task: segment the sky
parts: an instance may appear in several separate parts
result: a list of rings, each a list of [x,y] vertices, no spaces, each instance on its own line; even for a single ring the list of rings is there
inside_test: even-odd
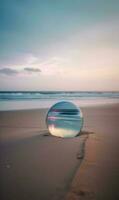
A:
[[[38,0],[1,0],[0,3],[0,90],[62,90],[69,90],[88,91],[98,90],[115,91],[119,90],[119,0]]]

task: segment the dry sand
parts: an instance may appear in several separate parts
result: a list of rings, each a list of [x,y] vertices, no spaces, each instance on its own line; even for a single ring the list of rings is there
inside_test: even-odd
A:
[[[118,131],[119,127],[119,105],[111,105],[109,106],[105,106],[85,108],[82,109],[85,120],[84,130],[88,132],[93,132],[93,134],[89,134],[88,133],[78,137],[70,139],[62,139],[54,137],[48,135],[47,129],[45,123],[45,118],[47,110],[42,109],[38,110],[20,111],[12,111],[0,112],[0,194],[1,200],[63,200],[65,195],[65,200],[88,200],[92,199],[99,200],[114,200],[119,199],[118,193],[119,183],[119,135]],[[85,140],[86,140],[85,159],[76,159],[83,153],[82,149],[83,149]],[[87,135],[88,135],[88,139],[86,141]],[[70,191],[67,193],[70,188]]]
[[[119,105],[111,105],[113,106],[108,106],[96,108],[88,108],[83,110],[85,116],[85,120],[86,128],[94,132],[94,134],[90,134],[86,143],[85,153],[85,157],[83,161],[74,178],[70,188],[70,192],[66,196],[65,200],[119,200]]]
[[[62,199],[67,190],[70,183],[77,169],[80,164],[81,160],[76,158],[83,154],[82,147],[84,146],[85,136],[81,136],[76,138],[68,139],[63,139],[54,137],[47,134],[48,132],[45,123],[45,118],[47,110],[42,109],[42,110],[15,111],[0,112],[0,177],[0,194],[1,200],[53,200]]]

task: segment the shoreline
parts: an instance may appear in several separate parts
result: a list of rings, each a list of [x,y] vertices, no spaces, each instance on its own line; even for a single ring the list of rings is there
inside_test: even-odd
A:
[[[115,102],[113,102],[105,103],[101,102],[103,103],[92,104],[80,105],[80,106],[77,104],[75,104],[77,107],[82,109],[89,108],[93,108],[106,107],[119,106],[119,101]],[[6,110],[0,110],[0,113],[5,112],[19,112],[30,111],[28,112],[33,111],[38,111],[43,110],[48,111],[50,107],[42,107],[44,108],[40,107],[42,108],[38,107],[39,108],[35,107],[37,108],[26,108],[20,109],[22,108],[17,109],[13,109],[9,110],[10,109]],[[74,102],[72,100],[70,101],[69,99],[69,102]]]
[[[87,107],[92,107],[103,106],[110,105],[110,106],[114,104],[119,104],[119,99],[117,98],[112,98],[114,99],[108,98],[102,98],[104,99],[97,98],[99,99],[94,98],[94,99],[62,99],[58,99],[40,100],[0,100],[0,112],[3,111],[11,111],[30,110],[47,109],[59,101],[64,101],[64,100],[72,102],[79,107],[79,106],[84,108]]]

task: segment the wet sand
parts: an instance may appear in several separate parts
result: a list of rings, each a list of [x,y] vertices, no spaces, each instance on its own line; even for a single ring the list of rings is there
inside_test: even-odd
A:
[[[69,193],[66,196],[65,200],[118,200],[119,198],[119,105],[111,105],[113,106],[108,106],[96,108],[88,108],[83,110],[85,116],[85,120],[86,128],[94,132],[94,134],[90,134],[86,143],[85,153],[85,157],[72,182]]]
[[[84,129],[85,130],[81,136],[70,139],[63,139],[54,137],[49,135],[45,123],[46,109],[23,111],[12,111],[0,112],[0,196],[2,200],[57,200],[61,199],[72,200],[87,200],[94,199],[105,200],[118,199],[119,177],[119,135],[118,133],[119,125],[118,121],[119,117],[119,105],[115,104],[116,105],[102,106],[98,107],[82,108],[85,120]],[[85,158],[82,157],[85,152]],[[84,145],[86,140],[86,146]],[[84,147],[86,147],[84,152]]]

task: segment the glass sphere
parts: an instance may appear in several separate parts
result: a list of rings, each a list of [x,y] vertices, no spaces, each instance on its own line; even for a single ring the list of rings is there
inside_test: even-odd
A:
[[[53,105],[49,110],[46,117],[46,121],[49,132],[54,136],[66,138],[73,137],[77,136],[81,130],[83,126],[83,116],[81,110],[75,106],[72,102],[65,101],[61,101]]]

